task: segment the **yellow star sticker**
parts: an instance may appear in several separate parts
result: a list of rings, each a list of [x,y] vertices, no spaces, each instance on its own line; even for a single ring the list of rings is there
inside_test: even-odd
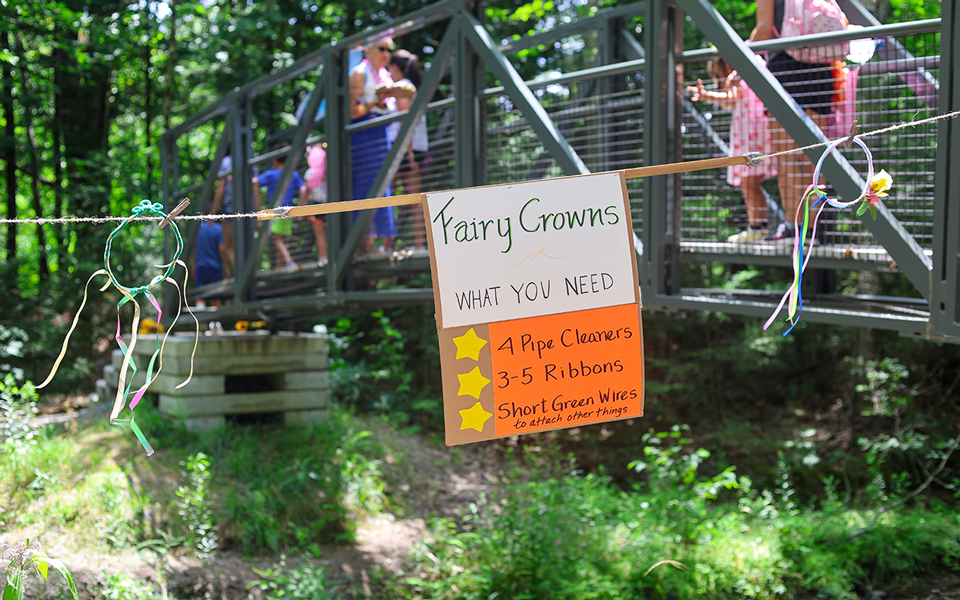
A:
[[[460,382],[460,387],[458,395],[470,395],[478,400],[482,390],[490,381],[480,373],[479,367],[476,367],[468,373],[457,375]]]
[[[462,421],[461,430],[472,428],[481,433],[485,422],[493,415],[484,410],[479,401],[468,409],[460,410]]]
[[[488,342],[476,335],[475,331],[472,327],[467,333],[462,336],[453,338],[457,348],[457,352],[456,359],[467,357],[475,360],[479,360],[479,351]]]

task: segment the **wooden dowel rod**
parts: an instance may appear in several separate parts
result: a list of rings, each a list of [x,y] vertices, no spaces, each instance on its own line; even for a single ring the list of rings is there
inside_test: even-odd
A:
[[[279,217],[299,217],[406,205],[419,204],[424,200],[424,194],[407,194],[404,195],[291,207],[285,211],[266,210],[257,214],[257,220],[267,220]],[[749,163],[753,158],[760,157],[756,152],[750,155],[716,158],[628,169],[623,170],[626,179],[633,179],[661,175],[712,169]]]
[[[726,157],[675,163],[636,168],[625,169],[625,178],[631,179],[661,175],[712,169],[730,166],[747,164],[752,159],[747,156]]]
[[[264,211],[257,214],[257,220],[266,220],[273,219],[279,216],[297,217],[326,214],[405,205],[418,204],[422,202],[422,194],[408,194],[404,195],[338,202],[291,207],[284,213],[276,213],[272,210]]]

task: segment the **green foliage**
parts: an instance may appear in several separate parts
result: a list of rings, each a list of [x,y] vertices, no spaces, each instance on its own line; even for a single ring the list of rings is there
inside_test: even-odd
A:
[[[13,423],[5,425],[6,430],[13,433],[0,444],[0,448],[5,456],[0,462],[0,515],[0,523],[26,525],[36,522],[39,514],[45,512],[50,498],[61,491],[65,480],[65,463],[74,457],[76,450],[65,441],[52,435],[49,428],[37,429],[30,427],[29,421],[19,420],[32,418],[32,412],[25,414]],[[57,505],[50,504],[61,518],[71,510],[70,505],[61,503]],[[11,387],[4,387],[5,393],[9,393]],[[7,417],[12,413],[5,411]]]
[[[884,23],[890,23],[903,22],[915,20],[939,18],[941,13],[941,4],[936,2],[932,3],[921,0],[892,0],[888,3],[876,3],[881,12],[876,16]]]
[[[649,474],[646,484],[650,491],[651,500],[661,505],[654,508],[669,520],[665,524],[687,540],[696,541],[709,534],[712,523],[709,518],[708,502],[716,499],[722,489],[737,489],[738,481],[734,474],[735,466],[728,467],[718,474],[708,478],[698,476],[700,465],[710,456],[710,452],[702,448],[691,451],[685,449],[693,440],[683,436],[683,430],[689,431],[689,426],[676,425],[666,432],[655,432],[651,430],[643,436],[645,460],[632,461],[629,468]]]
[[[220,545],[225,549],[239,547],[250,555],[291,548],[318,553],[321,544],[349,541],[358,518],[379,513],[386,502],[377,458],[381,451],[378,443],[343,412],[334,412],[326,422],[309,428],[230,425],[203,438],[185,433],[182,424],[160,418],[151,402],[145,400],[136,410],[146,435],[154,440],[184,440],[185,446],[158,445],[158,453],[147,460],[126,431],[102,421],[93,422],[74,433],[55,434],[49,429],[39,430],[30,443],[19,446],[15,460],[0,460],[0,522],[5,527],[67,528],[96,544],[116,549],[139,547],[162,553],[184,546],[206,558]],[[142,470],[153,475],[145,479],[129,475]],[[9,453],[9,440],[2,448]]]
[[[262,578],[251,582],[247,589],[257,589],[265,600],[332,600],[338,596],[333,591],[338,582],[328,581],[323,569],[318,566],[306,565],[295,568],[288,568],[286,556],[282,554],[280,561],[271,568],[262,570],[254,568],[254,572]]]
[[[558,480],[534,481],[518,485],[493,498],[489,504],[472,505],[473,514],[464,519],[468,530],[459,532],[454,522],[442,520],[435,525],[433,541],[419,552],[421,574],[404,582],[418,593],[430,598],[615,598],[623,590],[616,572],[616,554],[608,536],[612,524],[616,523],[622,510],[622,494],[611,487],[604,477],[568,475]]]
[[[141,581],[132,578],[127,575],[120,573],[102,573],[98,580],[99,594],[105,600],[150,600],[156,597],[155,590]]]
[[[23,600],[26,593],[28,576],[34,569],[38,576],[46,581],[51,567],[61,574],[67,583],[69,591],[74,600],[79,600],[77,589],[71,573],[61,561],[50,557],[36,545],[27,541],[9,548],[0,546],[0,561],[7,561],[5,572],[5,580],[2,592],[2,600]]]
[[[36,444],[37,429],[30,423],[36,412],[37,394],[32,384],[28,382],[18,387],[13,374],[7,372],[0,383],[0,452],[4,454],[15,455],[23,452],[27,447]]]
[[[227,427],[220,430],[209,444],[217,509],[214,513],[223,548],[238,546],[249,555],[292,547],[319,551],[319,544],[350,540],[356,515],[379,513],[384,500],[382,483],[379,476],[379,461],[370,458],[377,450],[368,432],[355,432],[345,415],[337,414],[325,423],[309,428],[288,428],[279,437],[269,429],[260,431],[250,427]]]
[[[863,414],[870,416],[884,416],[888,417],[900,412],[910,400],[911,392],[906,386],[906,381],[909,373],[906,367],[896,358],[885,358],[880,360],[857,361],[857,370],[863,369],[867,383],[856,385],[856,391],[867,396],[870,406]]]
[[[710,478],[699,473],[707,453],[689,449],[683,426],[647,435],[646,460],[635,464],[649,477],[629,493],[618,489],[604,476],[568,474],[557,478],[513,484],[487,502],[482,497],[458,523],[444,519],[433,524],[433,536],[417,552],[410,573],[391,583],[394,596],[402,598],[677,598],[755,598],[808,597],[851,599],[861,592],[937,570],[954,568],[960,553],[960,519],[954,512],[924,509],[885,514],[873,527],[864,528],[874,511],[853,509],[837,495],[835,482],[826,482],[827,490],[819,508],[798,504],[784,461],[777,489],[756,491],[747,477],[733,478],[731,467]],[[718,503],[721,488],[736,491],[733,504]]]
[[[341,400],[362,409],[386,411],[392,408],[395,399],[410,393],[411,370],[407,366],[407,354],[403,352],[405,344],[402,333],[392,325],[390,319],[381,309],[371,315],[376,325],[365,332],[358,330],[349,318],[338,319],[331,338],[332,353],[331,370],[335,388]],[[346,360],[347,356],[357,360]]]
[[[205,453],[199,452],[181,463],[190,484],[179,488],[176,493],[179,499],[178,506],[178,513],[187,529],[187,541],[193,546],[201,560],[206,560],[212,557],[217,548],[219,540],[213,521],[213,517],[208,496],[210,474],[209,469],[210,463]]]
[[[13,375],[15,379],[22,379],[24,375],[23,370],[6,361],[15,357],[20,357],[25,343],[28,339],[27,335],[21,328],[15,327],[10,327],[0,324],[0,359],[6,362],[0,363],[0,374],[6,379],[7,374]]]
[[[389,415],[404,423],[415,423],[438,431],[442,423],[442,407],[439,397],[439,354],[434,322],[430,315],[432,311],[423,307],[406,307],[401,309],[379,310],[370,315],[354,315],[339,317],[330,332],[331,356],[330,372],[332,388],[335,396],[340,402],[362,411]]]

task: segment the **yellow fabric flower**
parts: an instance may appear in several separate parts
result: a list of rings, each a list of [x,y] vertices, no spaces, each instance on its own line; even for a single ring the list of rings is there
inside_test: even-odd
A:
[[[869,209],[870,213],[875,221],[877,212],[876,206],[881,197],[887,197],[887,192],[892,186],[892,178],[883,168],[880,172],[876,173],[865,196],[856,213],[859,216],[863,214]]]
[[[248,330],[249,326],[249,322],[247,321],[238,321],[235,325],[235,329],[238,331],[245,332]]]
[[[883,168],[873,179],[865,200],[874,205],[878,202],[880,197],[885,197],[889,196],[886,192],[892,187],[892,178]]]

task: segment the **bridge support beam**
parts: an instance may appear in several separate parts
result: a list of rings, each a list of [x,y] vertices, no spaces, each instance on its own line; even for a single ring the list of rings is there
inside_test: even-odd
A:
[[[462,33],[464,26],[463,16],[459,14],[451,22],[451,26],[457,33],[453,77],[456,102],[455,109],[455,136],[454,147],[455,171],[454,184],[456,188],[471,187],[484,184],[485,179],[485,131],[484,108],[480,94],[485,86],[485,74],[480,58]]]
[[[487,31],[476,17],[465,12],[461,15],[464,35],[485,64],[500,81],[514,105],[518,107],[533,130],[566,175],[588,174],[589,170],[558,129],[536,97],[506,58],[499,50]],[[479,93],[476,101],[479,105],[481,101]]]
[[[955,118],[939,122],[938,135],[933,224],[934,236],[933,271],[930,296],[931,312],[931,332],[953,337],[960,337],[960,221],[960,175],[955,170],[960,158],[960,123]],[[941,49],[939,106],[942,114],[960,110],[960,76],[957,72],[957,54],[960,50],[960,0],[944,0],[941,5]]]
[[[232,96],[229,119],[232,123],[232,142],[231,149],[233,169],[232,182],[234,211],[239,214],[253,211],[252,181],[253,171],[250,163],[252,147],[252,109],[250,96],[245,93],[239,93]],[[255,222],[249,219],[238,219],[234,224],[234,301],[241,302],[252,297],[250,285],[245,287],[240,285],[239,271],[249,258],[254,240]]]
[[[328,49],[324,59],[325,68],[321,76],[328,96],[327,111],[324,121],[327,163],[326,182],[329,203],[351,199],[351,159],[349,145],[349,133],[344,129],[350,121],[348,70],[348,47],[335,46]],[[327,237],[328,259],[326,289],[328,295],[335,294],[342,284],[344,266],[351,253],[345,250],[343,242],[350,228],[349,214],[337,213],[327,216]]]
[[[324,95],[322,77],[312,93],[306,107],[305,113],[297,127],[279,179],[273,193],[271,209],[281,206],[291,183],[293,173],[298,168],[300,159],[304,156],[306,141],[313,127],[316,114]],[[254,295],[253,283],[255,274],[259,267],[261,257],[266,248],[267,238],[272,227],[272,221],[265,221],[260,224],[257,238],[252,247],[252,251],[245,259],[242,270],[237,269],[237,288],[249,290],[250,296]],[[299,195],[299,189],[294,192]]]
[[[682,50],[683,34],[682,30],[683,16],[677,6],[667,0],[648,0],[645,31],[646,59],[644,90],[644,166],[678,162],[682,160],[680,124],[682,79],[675,57]],[[643,258],[641,262],[641,283],[647,290],[647,304],[657,304],[655,297],[678,294],[680,290],[680,224],[681,174],[672,174],[645,178],[644,185]]]

